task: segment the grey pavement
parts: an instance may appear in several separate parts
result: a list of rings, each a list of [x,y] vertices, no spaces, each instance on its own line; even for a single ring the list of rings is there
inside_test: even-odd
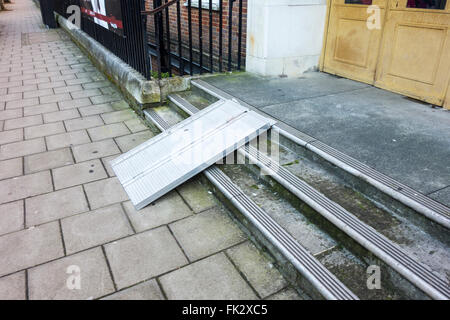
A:
[[[309,72],[298,78],[270,78],[243,73],[232,75],[209,77],[204,80],[228,93],[315,138],[391,177],[445,204],[450,206],[450,134],[450,111],[433,107],[424,103],[362,83],[317,72]]]
[[[119,92],[92,64],[61,30],[48,30],[41,24],[39,11],[31,0],[16,0],[8,6],[14,11],[0,12],[0,299],[190,299],[195,298],[218,299],[299,299],[299,295],[289,286],[270,259],[252,244],[232,220],[225,209],[199,181],[193,179],[139,212],[134,209],[107,162],[153,136],[151,132],[130,108]]]

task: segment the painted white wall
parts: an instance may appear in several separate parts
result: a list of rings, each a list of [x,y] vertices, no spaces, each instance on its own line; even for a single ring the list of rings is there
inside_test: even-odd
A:
[[[248,0],[247,23],[247,47],[246,70],[253,73],[275,76],[284,75],[290,77],[297,76],[308,70],[318,67],[322,48],[326,11],[326,0]]]

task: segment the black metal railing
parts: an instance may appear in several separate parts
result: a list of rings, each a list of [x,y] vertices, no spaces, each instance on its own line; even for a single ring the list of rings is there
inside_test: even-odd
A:
[[[248,0],[218,0],[218,8],[213,8],[213,0],[198,0],[198,7],[194,7],[191,0],[116,0],[120,1],[123,29],[120,33],[115,32],[98,24],[86,14],[81,14],[81,29],[139,72],[148,79],[155,77],[160,79],[167,76],[190,74],[198,74],[237,70],[241,70],[246,52],[242,50],[242,41],[245,37],[243,26],[244,14],[243,9]],[[55,0],[55,11],[63,17],[68,18],[67,8],[72,5],[82,8],[81,4],[83,0]],[[146,5],[151,9],[146,11]]]
[[[245,0],[219,0],[218,8],[213,9],[213,0],[198,0],[198,8],[192,7],[192,0],[147,0],[151,10],[142,11],[143,16],[149,17],[148,24],[148,41],[149,51],[152,58],[152,72],[154,77],[172,76],[175,71],[178,75],[188,74],[221,72],[225,69],[228,71],[241,70],[245,52],[242,51],[242,39],[246,37],[243,33],[243,8]],[[203,16],[205,11],[209,12],[207,18]],[[207,49],[203,47],[208,38]],[[207,9],[202,5],[207,3]]]
[[[145,0],[120,0],[123,28],[123,34],[119,34],[107,29],[96,23],[83,14],[81,16],[81,29],[108,49],[118,57],[128,64],[147,78],[151,78],[150,56],[148,55],[146,29],[146,19],[141,14],[145,7]],[[80,7],[80,0],[55,0],[55,11],[62,16],[67,18],[71,15],[67,13],[67,8],[71,5],[76,5]]]

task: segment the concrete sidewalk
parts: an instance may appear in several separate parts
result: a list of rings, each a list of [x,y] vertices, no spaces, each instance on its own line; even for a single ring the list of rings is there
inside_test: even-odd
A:
[[[299,299],[298,293],[290,288],[270,260],[248,241],[246,237],[208,190],[197,181],[191,181],[139,212],[134,210],[124,191],[108,165],[108,161],[154,136],[133,112],[113,85],[101,74],[61,30],[48,30],[41,24],[39,11],[31,0],[15,0],[14,4],[7,6],[14,11],[0,12],[0,299],[258,299],[262,298]]]
[[[317,72],[311,72],[294,79],[267,78],[244,73],[228,76],[205,77],[205,81],[309,135],[318,139],[340,151],[349,155],[379,171],[450,207],[450,111],[439,108],[433,108],[429,105],[362,83]]]

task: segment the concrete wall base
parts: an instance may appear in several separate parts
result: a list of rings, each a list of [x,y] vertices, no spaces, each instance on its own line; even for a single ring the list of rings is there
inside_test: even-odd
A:
[[[67,32],[70,37],[92,61],[122,92],[131,103],[133,108],[141,114],[143,109],[157,105],[166,101],[167,95],[173,92],[185,91],[190,89],[190,82],[193,77],[189,76],[175,77],[158,80],[148,80],[126,63],[112,53],[98,42],[63,17],[56,14],[59,25]]]

